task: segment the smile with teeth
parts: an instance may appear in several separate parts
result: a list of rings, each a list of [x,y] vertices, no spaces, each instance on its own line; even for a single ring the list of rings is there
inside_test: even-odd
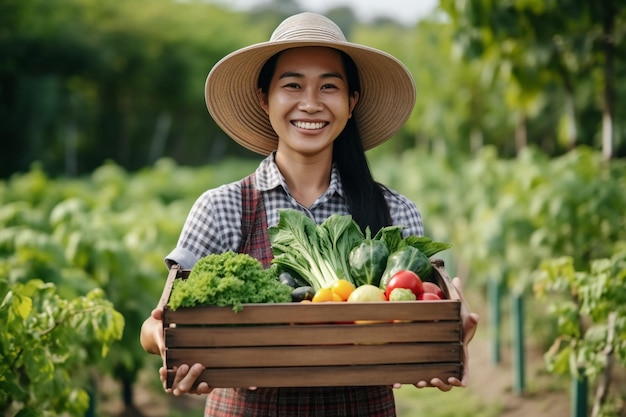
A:
[[[327,123],[325,122],[309,122],[297,121],[293,121],[292,123],[295,127],[308,130],[314,130],[323,128]]]

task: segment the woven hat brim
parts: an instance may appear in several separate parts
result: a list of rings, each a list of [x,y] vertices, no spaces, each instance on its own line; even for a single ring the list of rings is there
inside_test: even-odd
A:
[[[394,136],[408,120],[415,104],[416,97],[414,81],[408,69],[396,58],[380,50],[348,42],[302,41],[265,41],[264,42],[240,49],[226,56],[216,64],[208,75],[205,86],[205,96],[207,107],[211,115],[220,128],[234,140],[246,148],[262,155],[267,155],[276,149],[278,139],[270,123],[267,115],[260,106],[257,94],[257,82],[260,71],[265,62],[276,53],[292,48],[310,46],[326,46],[343,51],[353,59],[358,69],[361,86],[359,101],[353,112],[353,116],[356,120],[365,150],[371,149]]]

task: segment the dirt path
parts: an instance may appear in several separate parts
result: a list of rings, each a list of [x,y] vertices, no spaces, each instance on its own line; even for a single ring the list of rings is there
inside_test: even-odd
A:
[[[499,417],[538,417],[542,416],[559,417],[567,417],[571,416],[569,393],[566,387],[555,381],[555,377],[545,373],[541,352],[531,348],[526,349],[525,355],[526,363],[526,388],[524,393],[518,394],[513,392],[514,377],[510,357],[507,352],[503,352],[501,365],[494,365],[491,358],[491,351],[488,341],[482,340],[474,340],[470,346],[470,389],[487,403],[498,403],[503,405],[504,409]]]

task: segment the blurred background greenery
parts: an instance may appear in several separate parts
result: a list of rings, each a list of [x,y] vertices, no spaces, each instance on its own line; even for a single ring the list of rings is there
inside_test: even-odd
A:
[[[285,17],[304,9],[296,0],[274,0],[236,11],[223,2],[164,0],[0,0],[0,322],[7,326],[0,334],[0,374],[16,377],[0,379],[0,409],[8,416],[27,409],[54,414],[103,414],[110,402],[121,403],[126,411],[136,409],[137,389],[163,399],[156,377],[159,361],[143,352],[138,342],[139,327],[160,296],[165,276],[162,258],[173,247],[192,202],[203,190],[239,179],[254,169],[259,159],[231,141],[212,121],[204,105],[203,88],[207,73],[218,60],[235,49],[268,39],[273,28]],[[412,118],[394,139],[367,154],[377,179],[413,199],[423,213],[428,235],[455,245],[445,256],[448,269],[465,280],[468,294],[483,313],[493,350],[511,349],[523,360],[524,343],[498,331],[514,322],[544,351],[561,354],[549,364],[550,372],[567,375],[582,370],[592,384],[582,396],[591,399],[602,393],[603,377],[614,372],[610,358],[623,368],[626,357],[626,273],[624,267],[626,232],[626,57],[626,4],[617,0],[440,0],[428,15],[412,23],[385,15],[363,20],[352,7],[339,4],[323,11],[340,25],[350,40],[385,50],[405,63],[415,78],[418,95]],[[50,335],[24,311],[24,300],[31,299],[33,312],[55,291],[57,297],[72,300],[100,289],[126,320],[121,341],[112,345],[106,358],[93,357],[97,337],[81,342],[65,330],[55,337],[61,342],[84,350],[84,366],[32,367],[25,358],[60,355],[40,333]],[[399,415],[501,415],[502,403],[488,404],[464,390],[447,397],[404,389],[399,394]],[[614,383],[603,401],[605,417],[624,414],[626,384]],[[23,285],[38,278],[53,286],[36,296]],[[547,263],[566,260],[571,258],[571,273],[555,273]],[[509,295],[530,305],[520,318],[507,302]],[[41,308],[41,316],[62,327],[58,313]],[[600,260],[615,266],[611,273],[593,266]],[[522,392],[529,389],[520,376],[514,388]],[[72,409],[63,409],[69,398],[81,398]],[[467,406],[463,411],[447,398],[456,398]],[[538,297],[550,289],[548,301]]]
[[[0,178],[29,169],[32,161],[40,161],[49,174],[85,175],[109,159],[132,171],[151,164],[164,155],[188,166],[214,162],[227,155],[250,156],[218,129],[206,112],[202,91],[207,72],[221,57],[242,46],[267,40],[274,26],[287,15],[302,10],[295,0],[276,0],[255,6],[251,11],[236,11],[207,1],[145,0],[110,1],[64,0],[3,0],[0,4],[0,136],[3,148],[0,158]],[[603,148],[603,123],[611,123],[612,156],[626,155],[625,106],[618,105],[625,94],[624,4],[617,1],[458,1],[444,0],[430,15],[411,25],[383,17],[363,22],[349,5],[333,7],[325,13],[339,23],[350,40],[386,50],[403,61],[414,75],[418,96],[413,117],[393,142],[393,151],[398,152],[417,146],[449,159],[472,154],[485,145],[494,145],[501,156],[512,157],[525,145],[536,145],[549,155],[558,155],[580,144]]]

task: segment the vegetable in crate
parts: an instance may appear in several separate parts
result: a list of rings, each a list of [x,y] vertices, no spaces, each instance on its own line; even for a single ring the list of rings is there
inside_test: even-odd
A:
[[[420,250],[428,259],[440,251],[446,250],[452,247],[452,245],[448,243],[433,241],[431,238],[423,236],[407,236],[402,243]]]
[[[369,237],[369,227],[366,231],[366,237],[364,241],[350,252],[349,257],[350,272],[356,286],[367,284],[378,286],[383,273],[386,267],[387,259],[389,255],[389,250],[386,243],[381,240],[374,240]]]
[[[398,288],[393,289],[390,293],[388,297],[388,301],[413,301],[417,299],[417,298],[413,291],[409,289],[405,288]]]
[[[434,283],[425,281],[423,284],[424,293],[429,293],[437,295],[440,299],[444,299],[445,297],[443,291],[440,286]]]
[[[391,276],[385,287],[385,294],[389,300],[392,292],[396,289],[409,289],[418,299],[423,294],[424,290],[422,281],[418,275],[412,271],[408,270],[401,270]]]
[[[233,306],[233,311],[240,311],[245,303],[268,303],[291,302],[291,294],[292,288],[279,282],[275,268],[264,269],[258,260],[246,254],[238,254],[229,251],[222,254],[212,254],[202,258],[194,265],[187,279],[181,279],[175,280],[168,305],[171,309],[175,310],[181,307],[189,307],[206,305]]]
[[[407,246],[390,255],[387,261],[387,265],[380,282],[380,288],[384,290],[393,275],[402,270],[408,270],[417,274],[421,279],[426,280],[430,275],[432,270],[432,266],[428,257],[420,250],[412,246]]]
[[[356,246],[363,241],[364,237],[359,227],[350,215],[331,215],[322,224],[318,225],[304,213],[291,209],[280,210],[278,224],[268,229],[272,251],[274,256],[273,263],[296,273],[317,291],[322,288],[330,288],[334,282],[340,279],[344,279],[354,284],[350,274],[348,259],[350,251]]]

